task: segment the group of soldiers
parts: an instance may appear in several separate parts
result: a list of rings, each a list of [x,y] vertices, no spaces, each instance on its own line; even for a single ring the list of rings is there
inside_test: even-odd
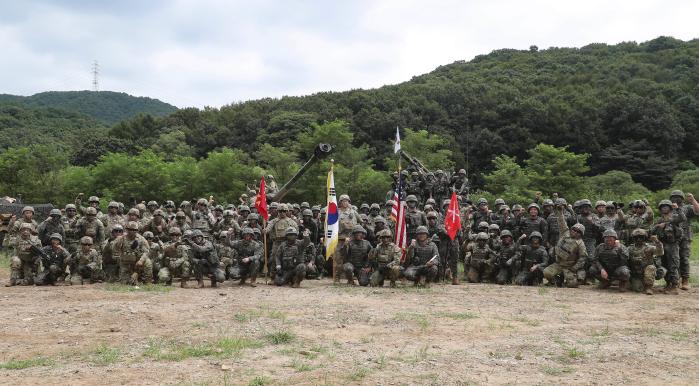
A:
[[[677,191],[658,204],[658,216],[646,200],[630,202],[627,213],[615,202],[579,200],[571,204],[561,197],[543,199],[540,193],[526,207],[496,199],[492,208],[483,197],[474,203],[467,199],[468,184],[461,170],[442,183],[430,185],[418,176],[411,188],[412,174],[403,175],[406,193],[406,248],[394,244],[395,221],[392,217],[393,201],[353,206],[348,194],[338,197],[339,240],[335,252],[327,259],[324,240],[326,211],[321,205],[269,203],[269,219],[263,222],[248,195],[241,196],[239,204],[218,205],[212,198],[176,204],[172,201],[139,203],[127,210],[122,203],[110,202],[102,213],[98,196],[91,196],[84,207],[82,194],[62,210],[54,208],[43,222],[36,223],[33,207],[25,207],[20,217],[12,218],[2,246],[14,248],[11,260],[11,275],[8,285],[51,285],[62,282],[74,285],[93,282],[158,283],[170,286],[175,279],[185,288],[192,279],[202,288],[206,279],[213,288],[226,280],[236,280],[241,285],[255,286],[259,275],[269,277],[274,285],[299,287],[303,280],[331,276],[336,283],[345,278],[350,285],[395,286],[399,280],[425,286],[443,281],[459,284],[459,264],[463,264],[463,279],[472,282],[527,285],[544,284],[573,287],[598,281],[601,288],[617,285],[621,292],[628,289],[653,295],[654,280],[665,279],[667,294],[689,288],[689,250],[692,236],[690,220],[699,212],[699,205],[692,195]],[[437,187],[446,185],[448,192],[459,192],[461,226],[453,240],[444,224],[450,201]]]

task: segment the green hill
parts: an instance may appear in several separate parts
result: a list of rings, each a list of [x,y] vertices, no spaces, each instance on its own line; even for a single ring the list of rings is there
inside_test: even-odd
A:
[[[139,114],[149,114],[157,117],[166,115],[178,110],[175,106],[147,97],[135,97],[127,94],[108,91],[49,91],[26,97],[4,94],[0,95],[0,103],[20,104],[27,107],[50,108],[64,110],[70,112],[80,113],[91,117],[105,125],[112,125],[120,121],[131,118]]]

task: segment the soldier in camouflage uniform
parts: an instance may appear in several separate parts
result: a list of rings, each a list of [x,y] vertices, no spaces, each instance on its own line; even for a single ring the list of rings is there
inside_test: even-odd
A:
[[[84,210],[85,216],[78,220],[76,227],[77,231],[76,235],[81,238],[85,236],[88,236],[92,238],[94,243],[101,246],[105,238],[104,227],[103,223],[97,218],[97,210],[93,207],[89,207]]]
[[[439,266],[438,279],[443,280],[450,276],[453,285],[458,285],[458,271],[459,245],[457,240],[452,240],[446,230],[443,224],[439,221],[435,212],[428,213],[428,230],[430,238],[437,244],[440,257],[440,262]]]
[[[210,236],[213,226],[215,223],[215,219],[213,215],[208,208],[208,202],[203,198],[197,200],[196,209],[193,213],[192,224],[192,229],[201,231],[202,237],[206,237]]]
[[[50,237],[53,234],[60,234],[63,240],[65,237],[65,232],[61,220],[62,215],[59,209],[54,208],[50,212],[49,217],[40,224],[39,224],[37,228],[38,236],[41,241],[43,246],[47,246],[51,244]]]
[[[38,223],[33,219],[34,213],[34,208],[30,206],[25,206],[22,210],[22,215],[18,220],[13,214],[8,225],[8,232],[6,236],[3,240],[3,246],[5,247],[12,246],[15,240],[19,237],[21,230],[24,226],[24,224],[29,224],[32,234],[36,234]]]
[[[71,285],[82,285],[86,279],[91,283],[101,282],[105,278],[102,268],[102,255],[93,248],[93,241],[89,236],[85,236],[80,239],[81,249],[70,256],[66,263],[70,269],[70,276],[69,281]]]
[[[102,249],[102,266],[104,273],[106,282],[116,282],[119,278],[119,268],[118,255],[114,255],[114,244],[117,238],[123,235],[124,231],[122,225],[114,225],[109,238],[105,243]]]
[[[291,288],[299,288],[301,281],[305,278],[306,272],[306,264],[309,262],[305,260],[304,250],[310,242],[308,231],[305,231],[303,240],[298,240],[298,230],[294,227],[289,227],[286,231],[286,241],[276,249],[273,257],[276,267],[276,274],[274,281],[275,285],[280,286],[291,283]]]
[[[400,274],[400,259],[402,255],[401,249],[392,242],[392,232],[386,228],[378,232],[377,236],[380,242],[369,254],[369,264],[372,270],[369,282],[372,287],[379,287],[383,286],[385,280],[388,279],[390,283],[390,287],[396,287],[396,281]]]
[[[523,244],[528,243],[528,237],[532,232],[537,231],[542,235],[544,246],[548,241],[548,226],[546,220],[540,216],[541,211],[538,205],[532,202],[527,209],[529,216],[524,216],[520,219],[519,228],[522,234],[527,236],[524,240]]]
[[[138,233],[139,225],[132,221],[127,223],[126,230],[126,234],[117,238],[112,247],[112,254],[118,257],[119,267],[119,279],[121,283],[126,284],[137,285],[139,282],[148,283],[153,283],[152,272],[152,263],[149,257],[149,246],[147,240]]]
[[[628,248],[629,262],[629,266],[631,273],[631,277],[630,281],[632,290],[636,292],[644,291],[648,295],[653,295],[653,287],[656,277],[665,277],[665,270],[662,266],[661,258],[664,253],[663,245],[654,234],[651,238],[651,243],[647,243],[648,233],[645,229],[638,228],[631,231],[631,239],[632,243]]]
[[[676,190],[671,193],[670,200],[677,205],[676,211],[682,211],[687,220],[680,222],[680,227],[683,231],[683,235],[679,242],[679,257],[680,255],[679,271],[681,278],[681,290],[689,290],[690,262],[692,235],[692,231],[691,220],[699,214],[699,204],[691,193],[687,193],[687,197],[689,204],[684,205],[684,192]]]
[[[648,210],[645,202],[641,200],[635,200],[630,207],[631,213],[626,216],[620,208],[617,212],[618,221],[622,230],[620,236],[620,240],[627,244],[630,242],[631,234],[635,229],[643,229],[648,231],[652,225],[653,221],[653,214],[652,210]]]
[[[99,197],[95,196],[90,196],[88,199],[88,207],[94,208],[96,212],[95,215],[100,221],[103,215],[99,207],[100,201]],[[84,193],[80,193],[75,200],[75,205],[78,211],[81,216],[85,216],[87,208],[82,206],[82,198],[84,195]]]
[[[41,243],[38,237],[32,235],[33,228],[31,223],[23,222],[17,237],[13,238],[10,245],[15,248],[15,254],[11,259],[11,267],[10,282],[5,286],[24,285],[30,285],[34,284],[35,275],[39,272],[41,265],[41,260],[34,251],[30,247],[41,248]]]
[[[604,242],[598,245],[592,258],[589,275],[600,281],[599,289],[607,289],[615,278],[619,281],[619,291],[625,293],[631,273],[628,264],[628,252],[625,246],[620,243],[616,232],[612,229],[606,229],[603,234]]]
[[[578,287],[580,281],[584,281],[586,276],[585,268],[588,258],[587,250],[582,238],[585,233],[585,228],[582,224],[578,223],[569,228],[564,218],[562,206],[557,206],[556,208],[559,232],[559,239],[554,249],[554,254],[555,262],[544,269],[544,276],[549,283],[557,285],[562,284],[570,288]]]
[[[65,275],[65,270],[66,266],[65,261],[70,258],[70,254],[62,245],[62,235],[55,233],[50,236],[50,244],[42,248],[42,251],[46,258],[42,258],[40,271],[35,277],[35,285],[54,285],[58,282],[63,282]]]
[[[372,248],[370,243],[365,239],[366,231],[361,225],[356,225],[352,232],[352,237],[350,241],[345,242],[342,248],[343,259],[344,263],[342,267],[343,274],[347,280],[347,284],[355,285],[354,278],[355,276],[360,286],[367,286],[369,283],[369,278],[370,268],[368,260],[368,255]]]
[[[580,213],[577,217],[577,223],[580,223],[585,231],[582,239],[585,245],[588,256],[592,256],[597,245],[598,234],[600,233],[600,225],[598,216],[592,212],[591,200],[584,199],[580,201],[580,205],[579,207]]]
[[[407,209],[405,213],[406,231],[408,240],[416,239],[416,231],[418,227],[423,226],[427,226],[427,219],[426,214],[422,211],[418,209],[418,198],[414,195],[409,195],[406,197]]]
[[[294,220],[288,217],[289,210],[286,204],[279,204],[277,217],[269,221],[265,229],[268,239],[271,238],[272,242],[271,252],[270,256],[274,256],[281,245],[286,242],[286,232],[290,227],[298,230],[298,225]],[[274,277],[274,268],[276,268],[276,264],[269,264],[270,277]]]
[[[151,231],[147,231],[143,233],[143,237],[145,238],[148,243],[149,249],[149,258],[151,262],[152,266],[153,278],[157,279],[159,272],[163,266],[163,245],[161,241],[157,239]]]
[[[77,210],[74,204],[67,204],[64,210],[66,214],[60,218],[62,222],[65,234],[65,239],[64,244],[69,253],[74,253],[78,250],[79,240],[80,239],[77,235],[77,223],[79,219],[77,214]]]
[[[333,282],[338,284],[342,273],[342,267],[344,263],[343,259],[343,255],[341,251],[347,239],[351,237],[351,233],[355,226],[360,224],[359,214],[351,207],[351,201],[349,196],[345,194],[340,196],[339,202],[338,215],[339,228],[338,243],[334,254],[333,255]]]
[[[474,213],[472,213],[473,224],[478,224],[482,222],[491,223],[495,223],[496,221],[491,210],[489,209],[488,205],[488,201],[484,198],[480,198],[477,203],[478,210]]]
[[[169,232],[170,243],[166,244],[163,250],[163,265],[158,273],[158,282],[165,284],[170,285],[173,279],[177,277],[181,279],[180,283],[182,288],[186,288],[191,273],[190,252],[190,248],[181,240],[182,233],[178,227],[170,227]]]
[[[679,266],[680,262],[679,249],[679,245],[680,241],[683,236],[683,232],[680,224],[686,221],[685,211],[675,210],[678,206],[669,200],[661,200],[658,206],[660,210],[660,216],[652,228],[651,233],[657,236],[663,244],[664,254],[662,261],[663,265],[667,270],[665,278],[666,284],[665,293],[678,294],[679,279]]]
[[[239,275],[231,276],[231,274],[236,264],[236,252],[231,248],[230,243],[231,238],[229,235],[228,231],[222,231],[218,234],[218,238],[214,244],[214,248],[219,259],[221,268],[224,272],[226,279],[239,279]]]
[[[234,254],[236,261],[234,268],[235,272],[230,276],[240,278],[239,285],[244,286],[246,279],[250,279],[249,285],[255,288],[255,285],[263,252],[263,245],[254,239],[254,233],[252,228],[246,227],[242,229],[242,240],[229,241],[229,245],[235,253]]]
[[[119,214],[119,203],[114,201],[113,201],[108,204],[108,211],[106,215],[102,218],[103,224],[105,228],[105,234],[107,235],[111,234],[112,229],[115,225],[119,224],[123,227],[125,220],[123,216]]]
[[[179,211],[175,213],[174,221],[171,222],[168,227],[170,228],[177,227],[180,231],[182,233],[186,231],[191,229],[191,227],[187,221],[187,217],[186,215],[183,211]]]
[[[551,249],[557,244],[559,237],[559,233],[557,217],[557,213],[553,210],[546,218],[548,233],[548,239],[546,245],[547,249]],[[565,199],[561,198],[557,198],[555,202],[556,206],[562,206],[564,209],[563,213],[565,220],[569,227],[573,225],[575,221],[574,217],[568,212],[567,203]]]
[[[416,239],[411,242],[406,254],[406,262],[409,264],[404,271],[404,275],[406,279],[413,281],[415,286],[419,285],[423,278],[425,286],[429,287],[431,282],[435,282],[437,278],[439,261],[439,252],[437,247],[428,237],[428,230],[426,226],[421,226],[416,229]]]
[[[530,286],[540,284],[543,280],[543,273],[545,268],[548,264],[549,256],[543,245],[543,237],[538,231],[534,231],[528,236],[529,244],[519,246],[519,252],[512,261],[508,261],[509,265],[513,267],[514,275],[514,284],[522,286]],[[527,236],[523,234],[518,241],[518,245]]]
[[[199,229],[194,229],[191,240],[188,244],[191,250],[191,265],[194,275],[198,282],[198,287],[203,289],[204,285],[203,280],[205,276],[209,278],[211,283],[211,287],[214,288],[225,280],[225,274],[220,267],[220,262],[213,244],[205,238],[204,233]]]
[[[494,282],[502,285],[510,282],[513,275],[512,273],[511,262],[518,259],[519,249],[519,244],[514,243],[514,239],[510,230],[505,229],[500,234],[500,248],[497,254],[494,273],[495,273]]]
[[[143,232],[151,232],[153,235],[153,237],[162,242],[166,242],[169,241],[168,228],[165,218],[164,212],[160,209],[156,209],[153,213],[151,219],[147,222],[143,228]]]
[[[621,222],[619,221],[619,217],[617,213],[617,209],[614,202],[608,201],[605,205],[605,211],[604,216],[600,217],[600,232],[603,234],[605,230],[611,229],[618,233],[621,231]]]

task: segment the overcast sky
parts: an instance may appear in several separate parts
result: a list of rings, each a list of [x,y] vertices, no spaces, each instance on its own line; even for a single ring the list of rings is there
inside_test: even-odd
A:
[[[445,64],[504,48],[525,49],[534,44],[543,49],[552,46],[582,46],[592,42],[645,41],[664,34],[688,41],[698,37],[699,1],[544,1],[492,0],[482,1],[338,0],[296,1],[150,0],[102,1],[82,0],[30,1],[0,0],[0,93],[26,95],[49,90],[82,90],[92,88],[91,66],[94,59],[100,63],[100,89],[125,92],[133,95],[154,97],[178,106],[218,106],[250,99],[374,87],[401,82]]]

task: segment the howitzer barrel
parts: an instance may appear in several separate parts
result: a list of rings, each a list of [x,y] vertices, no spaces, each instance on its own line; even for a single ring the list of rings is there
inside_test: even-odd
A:
[[[416,158],[403,150],[400,150],[400,156],[404,158],[407,161],[414,166],[415,166],[419,173],[423,174],[424,175],[428,174],[430,171],[426,168],[422,162],[421,162]]]
[[[304,165],[292,176],[290,180],[285,183],[274,195],[268,195],[268,201],[277,202],[281,201],[291,188],[296,181],[312,166],[319,160],[324,158],[332,152],[334,148],[329,144],[319,143],[314,150],[314,153]]]

